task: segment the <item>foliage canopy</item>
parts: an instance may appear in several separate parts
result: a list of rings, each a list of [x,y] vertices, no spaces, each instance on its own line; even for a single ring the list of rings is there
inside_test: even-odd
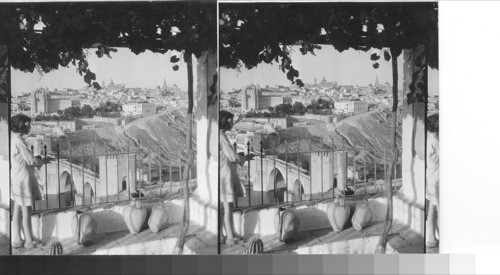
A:
[[[292,83],[302,86],[298,70],[294,68],[290,56],[291,46],[300,45],[301,54],[314,54],[315,50],[330,44],[340,52],[349,49],[365,51],[372,50],[380,50],[371,55],[374,68],[378,68],[379,59],[383,56],[384,60],[389,61],[392,55],[398,56],[405,49],[413,49],[419,45],[425,45],[427,62],[431,68],[438,68],[438,48],[437,3],[296,3],[292,4],[272,3],[259,4],[253,3],[222,3],[219,10],[220,36],[219,57],[220,65],[227,68],[240,69],[243,65],[248,69],[254,68],[260,63],[278,63],[281,69]]]
[[[0,44],[7,45],[11,67],[26,72],[32,72],[36,70],[46,73],[62,66],[66,67],[71,63],[77,67],[85,82],[99,89],[95,74],[90,69],[86,57],[93,52],[87,49],[95,49],[94,53],[99,57],[106,56],[111,57],[110,53],[117,50],[112,47],[128,47],[135,55],[148,50],[157,53],[165,53],[170,50],[183,52],[184,58],[193,54],[198,58],[206,49],[216,49],[216,5],[198,2],[142,3],[131,3],[123,2],[118,5],[110,3],[22,3],[2,4],[0,8]],[[172,56],[171,61],[175,70],[180,57]]]

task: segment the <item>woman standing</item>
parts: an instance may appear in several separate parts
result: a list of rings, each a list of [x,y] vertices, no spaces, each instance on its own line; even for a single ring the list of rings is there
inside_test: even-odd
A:
[[[242,164],[252,156],[245,157],[237,153],[231,144],[225,132],[231,130],[233,123],[234,114],[223,110],[219,112],[220,149],[219,160],[219,170],[220,200],[222,204],[223,212],[223,222],[219,222],[221,227],[219,229],[221,233],[220,236],[222,236],[222,227],[224,227],[226,234],[226,239],[222,238],[220,242],[231,246],[240,241],[240,238],[236,237],[234,230],[233,209],[233,204],[237,197],[245,196],[245,190],[241,183],[237,170],[237,165],[244,165]]]
[[[428,117],[426,125],[427,131],[427,167],[426,171],[427,181],[426,197],[428,201],[428,211],[426,223],[426,246],[429,248],[433,248],[438,246],[439,242],[436,236],[436,232],[438,232],[438,217],[437,217],[439,209],[439,122],[438,115],[436,114]]]
[[[31,248],[41,245],[39,241],[34,239],[32,230],[31,217],[31,208],[36,200],[41,200],[42,196],[38,186],[34,171],[35,167],[39,168],[43,164],[42,160],[36,158],[28,147],[22,136],[28,134],[30,130],[30,117],[20,114],[11,118],[11,197],[14,202],[12,229],[12,248],[18,248],[22,247]],[[21,238],[21,210],[22,212],[22,226],[25,238],[25,243]]]

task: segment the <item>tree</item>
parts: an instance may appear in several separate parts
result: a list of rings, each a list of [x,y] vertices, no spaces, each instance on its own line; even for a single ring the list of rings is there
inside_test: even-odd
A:
[[[65,116],[69,118],[78,118],[82,117],[82,111],[80,107],[78,106],[72,106],[74,107],[69,107],[63,110],[64,117]]]
[[[169,2],[131,3],[111,3],[53,3],[49,5],[41,3],[21,3],[5,5],[0,9],[0,43],[8,47],[10,66],[25,72],[32,72],[36,69],[40,72],[49,72],[62,66],[67,67],[70,63],[76,66],[87,84],[99,89],[97,77],[91,70],[86,58],[92,48],[98,57],[109,56],[117,49],[112,47],[127,47],[137,55],[147,50],[162,54],[170,50],[181,52],[181,58],[172,55],[173,70],[180,68],[177,64],[181,59],[188,65],[188,118],[187,151],[188,158],[185,171],[189,171],[193,161],[192,134],[193,84],[192,57],[199,58],[208,52],[215,52],[217,43],[216,8],[215,3],[185,2]],[[181,232],[175,251],[182,255],[185,238],[189,224],[188,177],[185,177],[184,190],[184,212]],[[216,81],[209,89],[208,103],[215,104],[217,98]],[[44,26],[40,31],[39,27],[41,22]]]
[[[89,105],[85,104],[85,106],[84,104],[81,110],[81,114],[83,117],[92,118],[94,116],[94,112],[93,108]]]
[[[293,113],[293,109],[291,104],[289,103],[284,103],[277,105],[274,109],[275,113],[279,116],[285,116],[292,115]]]
[[[387,62],[392,59],[393,81],[392,90],[393,100],[391,130],[392,155],[388,178],[386,182],[387,198],[387,215],[383,231],[375,253],[385,253],[388,234],[392,225],[392,185],[393,167],[397,161],[398,151],[396,144],[396,124],[398,96],[397,69],[397,58],[405,48],[412,50],[422,44],[425,48],[426,63],[432,68],[438,68],[437,4],[433,3],[329,3],[263,4],[225,3],[219,5],[220,17],[220,46],[219,55],[220,65],[229,68],[238,69],[243,65],[249,70],[262,62],[271,64],[276,62],[289,80],[300,86],[299,72],[293,67],[290,52],[291,46],[299,46],[302,54],[314,54],[314,50],[322,48],[319,44],[331,45],[340,52],[349,49],[365,51],[372,50],[380,51],[371,55],[374,68],[378,68],[381,54]],[[409,105],[415,102],[426,102],[427,94],[426,83],[418,81],[418,76],[426,73],[427,66],[423,66],[415,71],[409,86],[410,92],[406,99]]]
[[[297,115],[303,115],[307,112],[307,108],[304,106],[302,102],[295,102],[293,105],[292,109],[294,114]]]

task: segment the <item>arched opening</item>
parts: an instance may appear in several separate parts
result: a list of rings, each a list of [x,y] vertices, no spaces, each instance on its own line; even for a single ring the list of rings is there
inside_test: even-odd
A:
[[[122,178],[121,185],[121,191],[123,191],[127,190],[127,178],[126,176]]]
[[[302,199],[304,199],[304,190],[302,185],[299,179],[298,179],[294,181],[293,187],[292,200],[293,201],[299,201]]]
[[[72,201],[74,201],[74,194],[76,190],[72,188],[73,184],[73,180],[70,173],[66,171],[64,171],[60,176],[59,178],[60,182],[60,195],[59,200],[61,208],[62,207],[70,206],[72,205]]]
[[[86,182],[84,185],[83,195],[84,197],[84,201],[85,205],[90,204],[92,203],[92,199],[94,196],[93,188],[92,187],[89,182]]]
[[[277,198],[279,202],[284,202],[285,200],[286,187],[286,183],[283,175],[279,169],[275,168],[271,172],[268,179],[268,189],[269,191],[274,193],[273,196],[276,200]]]

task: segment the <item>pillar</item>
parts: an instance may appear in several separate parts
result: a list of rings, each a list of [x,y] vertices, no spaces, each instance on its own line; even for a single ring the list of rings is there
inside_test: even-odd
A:
[[[404,58],[403,68],[404,78],[403,90],[404,90],[402,101],[402,178],[403,182],[402,191],[405,197],[411,201],[422,207],[425,205],[425,136],[426,131],[425,127],[427,88],[427,64],[425,56],[426,51],[424,46],[419,46],[412,50],[406,50],[403,52]],[[409,97],[415,100],[411,102],[406,101]]]
[[[205,225],[209,231],[217,232],[218,187],[218,156],[219,152],[218,139],[218,106],[219,100],[218,95],[217,56],[215,50],[209,50],[201,55],[197,60],[197,80],[196,107],[197,146],[196,150],[197,182],[197,188],[193,195],[193,199],[203,202],[200,207],[203,207],[202,216],[191,215],[191,219],[196,221],[198,224]],[[215,224],[206,224],[210,220],[215,221]],[[201,213],[193,208],[190,212]],[[190,201],[192,209],[193,204]]]

